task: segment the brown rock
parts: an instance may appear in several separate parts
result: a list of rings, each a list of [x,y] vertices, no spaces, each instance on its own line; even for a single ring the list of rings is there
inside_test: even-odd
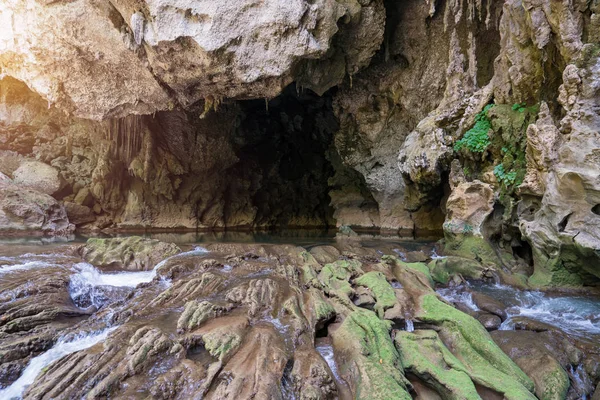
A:
[[[5,233],[22,233],[27,232],[32,233],[52,235],[67,235],[73,232],[74,226],[70,224],[65,210],[62,205],[49,195],[21,187],[5,181],[0,181],[0,232]]]
[[[502,320],[496,315],[488,313],[479,313],[479,315],[477,315],[477,320],[489,331],[497,330],[500,326],[502,322]]]
[[[501,302],[491,297],[486,295],[479,292],[473,291],[472,294],[472,299],[475,304],[482,310],[492,314],[496,315],[502,319],[502,321],[506,320],[507,316],[506,310],[506,306]]]
[[[85,206],[70,202],[64,202],[64,206],[68,217],[70,222],[76,225],[80,225],[86,223],[92,222],[96,220],[96,217],[90,208]]]
[[[57,169],[38,161],[23,161],[20,165],[14,172],[13,177],[13,182],[18,185],[29,188],[48,195],[53,195],[61,190],[65,185],[64,179],[60,175]]]
[[[88,187],[82,187],[77,193],[74,200],[73,199],[74,203],[85,206],[90,207],[94,207],[95,209],[94,201],[93,197]]]

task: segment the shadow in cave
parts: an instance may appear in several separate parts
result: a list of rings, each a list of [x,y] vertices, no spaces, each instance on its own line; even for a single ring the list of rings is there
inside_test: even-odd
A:
[[[238,126],[231,140],[239,161],[229,172],[233,179],[228,197],[235,198],[237,192],[248,191],[255,211],[254,228],[328,227],[334,225],[333,210],[330,204],[328,181],[334,173],[329,154],[334,132],[338,129],[338,123],[332,108],[332,90],[320,96],[308,90],[298,93],[293,83],[285,89],[281,95],[271,100],[252,100],[240,102],[241,114]]]

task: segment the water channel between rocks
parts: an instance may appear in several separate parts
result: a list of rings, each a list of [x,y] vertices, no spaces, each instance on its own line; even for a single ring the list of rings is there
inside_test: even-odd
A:
[[[22,241],[0,242],[0,399],[27,398],[79,398],[83,396],[120,398],[248,398],[255,395],[288,399],[314,394],[318,398],[351,398],[370,385],[387,384],[391,393],[398,389],[415,396],[437,386],[411,366],[410,344],[431,338],[427,332],[446,340],[444,317],[434,317],[435,310],[423,312],[432,295],[445,308],[444,301],[472,316],[490,331],[497,344],[512,357],[526,344],[501,332],[536,334],[562,349],[554,355],[569,380],[569,398],[585,398],[593,392],[594,373],[599,375],[600,319],[600,298],[592,295],[518,290],[489,280],[465,282],[449,287],[433,286],[421,269],[427,262],[446,259],[436,253],[435,243],[386,239],[280,238],[265,237],[263,242],[231,243],[226,241],[195,243],[180,239],[178,251],[162,259],[153,254],[134,264],[135,252],[125,257],[123,264],[87,262],[80,248],[84,243],[47,243]],[[484,387],[474,374],[472,386],[483,399],[487,390],[502,393],[494,382]],[[465,340],[476,349],[475,340]],[[467,365],[470,359],[457,355]]]

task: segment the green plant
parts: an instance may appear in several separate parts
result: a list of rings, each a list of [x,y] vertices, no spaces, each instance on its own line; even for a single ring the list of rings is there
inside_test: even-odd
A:
[[[465,176],[466,177],[470,177],[471,175],[471,170],[469,166],[467,165],[466,164],[463,168],[463,173]]]
[[[515,103],[514,105],[513,103],[512,109],[513,111],[517,111],[521,113],[526,112],[524,111],[528,108],[527,107],[526,103]]]
[[[488,104],[481,112],[477,114],[474,126],[465,133],[462,139],[457,141],[454,146],[454,151],[459,151],[464,148],[474,153],[483,153],[490,144],[490,139],[488,135],[489,131],[491,128],[491,123],[486,113],[493,107],[493,104]]]
[[[522,182],[517,182],[517,171],[505,171],[504,164],[498,164],[494,169],[494,174],[499,182],[506,187],[514,185],[515,183],[519,184]]]

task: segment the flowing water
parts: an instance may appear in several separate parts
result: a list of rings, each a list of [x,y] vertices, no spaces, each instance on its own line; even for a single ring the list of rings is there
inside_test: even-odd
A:
[[[442,288],[437,290],[439,294],[451,303],[459,303],[474,311],[480,310],[472,300],[472,292],[480,292],[498,300],[507,306],[508,317],[499,328],[505,330],[512,330],[515,326],[514,320],[518,317],[523,317],[556,327],[567,333],[581,337],[591,337],[600,336],[600,298],[590,296],[574,295],[568,295],[556,293],[547,293],[531,290],[520,290],[509,286],[498,284],[470,283],[467,287],[462,286],[451,288]]]
[[[99,332],[87,333],[82,333],[75,338],[62,338],[51,349],[32,359],[20,376],[13,384],[4,389],[0,389],[0,399],[10,400],[21,398],[24,391],[35,379],[43,369],[50,365],[53,362],[65,356],[78,351],[86,349],[105,340],[110,333],[116,329],[116,327],[105,329]]]
[[[117,306],[123,308],[124,300],[130,298],[138,286],[153,282],[158,283],[154,297],[171,285],[170,280],[159,278],[159,270],[173,261],[193,260],[209,255],[208,249],[188,242],[185,247],[192,249],[164,260],[148,271],[120,271],[104,272],[85,262],[76,254],[74,245],[69,243],[19,243],[0,244],[0,279],[1,285],[0,306],[20,301],[36,293],[36,282],[41,279],[56,279],[52,287],[67,286],[70,305],[66,304],[64,313],[75,316],[71,332],[69,327],[62,333],[57,334],[56,340],[43,351],[34,354],[16,380],[6,387],[0,386],[0,399],[20,398],[37,376],[54,362],[70,354],[90,348],[106,340],[117,327],[111,317]],[[600,299],[582,296],[553,295],[535,291],[522,291],[501,285],[472,284],[467,287],[447,288],[437,290],[447,301],[462,304],[473,311],[479,310],[470,293],[478,291],[500,300],[507,306],[508,317],[500,329],[512,329],[514,318],[522,316],[555,326],[570,334],[587,337],[600,335]],[[383,250],[378,252],[395,253],[403,259],[410,251],[423,251],[432,258],[441,258],[432,249],[432,245],[415,242],[406,243],[397,241],[385,242],[373,240],[362,244],[366,247],[382,246]],[[232,284],[241,280],[250,280],[273,275],[273,270],[266,264],[241,276],[225,259],[215,272],[229,277],[225,283]],[[285,347],[293,346],[290,336],[294,330],[283,321],[285,317],[280,310],[272,309],[268,305],[259,324],[268,324],[281,334]],[[340,376],[331,341],[317,339],[315,349],[327,364],[340,388],[345,384]],[[330,237],[298,238],[297,242],[308,249],[317,245],[333,243]],[[290,364],[286,366],[281,382],[281,389],[290,399],[293,394],[293,384],[290,378]],[[183,309],[176,309],[156,318],[165,318],[165,331],[171,328]],[[569,372],[573,382],[581,381],[581,387],[586,386],[585,375],[576,368]],[[86,319],[101,314],[100,325],[86,326]],[[270,239],[264,236],[264,241],[290,243],[295,241],[288,238]],[[413,320],[406,318],[405,329],[412,332],[415,328]],[[396,281],[392,281],[392,286],[400,290],[403,286]],[[172,235],[160,239],[174,239]],[[257,266],[262,260],[256,259]],[[195,356],[190,352],[190,360]]]
[[[472,288],[502,301],[507,307],[508,318],[500,329],[511,329],[512,319],[518,316],[527,317],[556,327],[568,333],[581,336],[600,335],[600,299],[588,296],[555,294],[538,291],[530,291],[518,290],[508,286],[495,284],[497,285],[477,285]]]

